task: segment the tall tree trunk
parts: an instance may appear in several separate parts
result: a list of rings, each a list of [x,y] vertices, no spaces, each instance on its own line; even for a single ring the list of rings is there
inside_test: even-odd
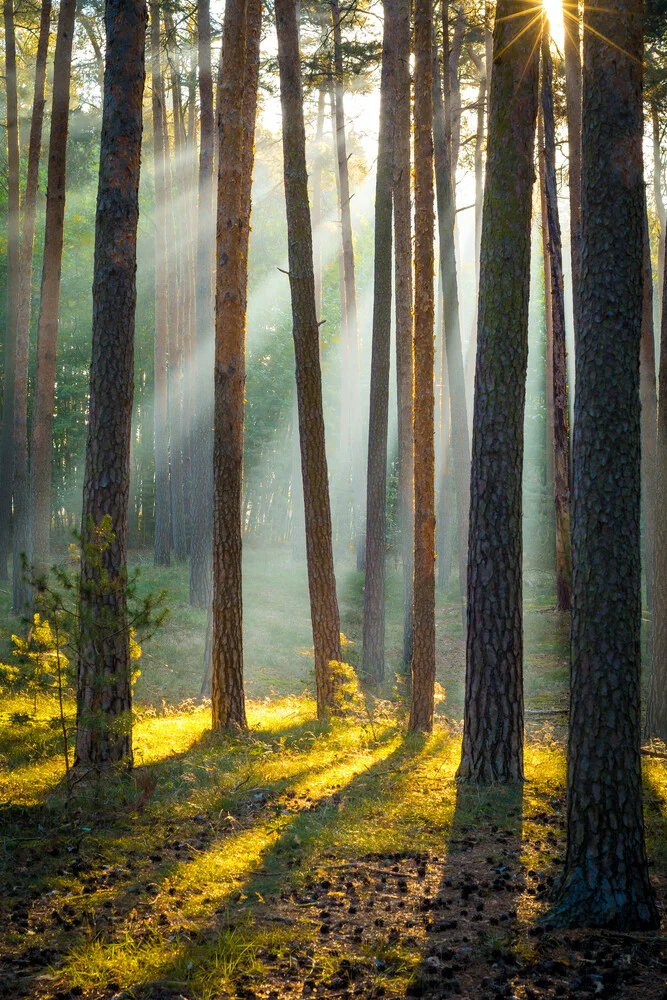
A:
[[[20,259],[16,337],[14,427],[14,476],[13,487],[14,509],[13,552],[13,609],[16,614],[23,614],[30,608],[31,588],[25,577],[22,561],[29,553],[28,480],[28,380],[32,295],[33,260],[37,197],[45,98],[45,88],[51,9],[50,0],[44,0],[41,7],[39,33],[35,69],[35,84],[28,153],[27,173],[23,215],[23,228]]]
[[[250,223],[242,205],[244,124],[243,105],[246,58],[247,0],[226,0],[218,124],[219,148],[216,263],[214,450],[212,711],[214,728],[247,728],[243,680],[242,547],[243,434],[245,375],[245,304],[241,287],[245,265],[241,232]]]
[[[553,102],[553,72],[548,28],[546,21],[542,30],[542,70],[541,101],[544,132],[544,163],[545,197],[548,237],[547,258],[549,265],[553,347],[552,360],[553,396],[554,492],[556,547],[556,574],[557,606],[560,612],[569,612],[571,604],[571,579],[572,575],[570,513],[569,414],[567,379],[567,360],[564,289],[561,234],[557,198],[555,125]]]
[[[154,341],[154,431],[155,453],[155,504],[154,563],[159,566],[169,565],[171,546],[171,503],[170,499],[167,382],[168,299],[167,253],[166,235],[167,231],[166,159],[164,127],[163,92],[160,46],[160,7],[157,0],[150,2],[153,141],[155,188],[155,318]]]
[[[581,258],[582,210],[582,92],[581,37],[579,11],[579,0],[574,5],[568,0],[563,0],[565,84],[568,138],[568,157],[570,204],[570,225],[572,280],[575,350],[578,338]]]
[[[198,33],[200,112],[200,152],[199,157],[197,235],[196,249],[195,356],[197,391],[194,397],[194,427],[192,449],[192,526],[190,568],[190,603],[201,608],[207,607],[211,598],[212,535],[213,515],[213,383],[212,374],[214,363],[212,291],[213,245],[210,226],[213,213],[213,164],[215,139],[211,48],[210,0],[200,0],[198,7]]]
[[[52,101],[42,280],[37,340],[37,361],[31,444],[30,487],[30,537],[32,562],[39,567],[45,567],[49,562],[51,507],[51,461],[55,396],[56,352],[60,295],[66,183],[66,157],[70,94],[71,58],[77,0],[62,0],[59,14],[53,73]]]
[[[409,722],[410,731],[430,732],[433,725],[435,668],[435,502],[434,489],[435,467],[434,440],[434,203],[433,180],[433,82],[432,49],[433,19],[431,0],[415,0],[415,88],[414,115],[415,149],[415,287],[414,338],[414,480],[415,502],[414,563],[414,619],[412,673],[412,693]]]
[[[661,516],[656,516],[652,617],[652,656],[649,682],[644,735],[648,739],[656,738],[667,744],[667,518],[665,512],[667,501],[667,310],[662,309],[661,322],[656,464],[656,511]],[[667,278],[664,259],[663,270],[659,278],[663,285],[663,302],[664,298],[664,285]]]
[[[375,203],[374,287],[367,480],[366,540],[362,672],[375,683],[384,680],[386,512],[386,485],[391,333],[392,289],[392,207],[395,88],[396,84],[395,23],[397,14],[394,0],[384,0],[384,27]]]
[[[554,312],[551,281],[551,267],[549,249],[549,230],[546,185],[546,171],[543,116],[539,114],[538,121],[539,169],[540,183],[540,217],[541,225],[545,316],[546,368],[546,390],[545,394],[546,406],[546,482],[548,491],[552,491],[554,484],[554,393],[553,361],[554,357]]]
[[[313,239],[315,290],[317,314],[319,318],[322,313],[322,235],[320,231],[322,223],[322,183],[323,151],[322,147],[324,124],[326,90],[322,85],[318,92],[318,103],[313,170]]]
[[[491,83],[487,167],[483,221],[471,481],[464,734],[462,758],[458,774],[461,779],[483,783],[517,781],[523,778],[522,578],[522,463],[527,349],[533,161],[539,75],[539,24],[529,22],[535,15],[517,0],[499,0],[494,31],[494,65]]]
[[[458,286],[455,245],[455,201],[453,175],[448,169],[447,131],[442,96],[437,50],[434,45],[433,68],[434,148],[435,152],[440,264],[443,287],[445,348],[447,360],[452,444],[457,511],[459,582],[462,600],[466,587],[470,476],[470,455],[463,358],[460,331]]]
[[[2,471],[0,478],[0,580],[8,579],[8,558],[10,547],[10,530],[12,510],[12,492],[14,465],[15,378],[16,370],[17,323],[20,252],[20,179],[18,110],[16,53],[13,0],[4,0],[6,110],[7,114],[7,231],[6,276],[7,319],[5,331],[2,421],[0,432],[0,467]]]
[[[106,0],[106,61],[95,243],[92,348],[90,375],[90,402],[83,501],[81,585],[80,596],[81,628],[77,686],[77,735],[75,764],[82,768],[101,768],[132,761],[130,638],[126,605],[128,501],[129,497],[136,292],[136,242],[139,207],[138,197],[142,130],[142,103],[145,79],[144,56],[147,16],[145,0]],[[110,542],[97,549],[105,523],[109,518]]]
[[[644,197],[643,218],[643,306],[640,354],[641,449],[642,508],[644,517],[643,558],[646,581],[647,607],[652,610],[656,521],[656,459],[657,437],[657,405],[653,302],[653,282],[650,241],[646,197]]]
[[[302,90],[296,0],[275,0],[281,96],[285,189],[289,251],[289,278],[291,291],[305,515],[308,574],[313,635],[318,716],[325,717],[336,708],[339,675],[335,665],[341,660],[339,616],[335,582],[322,398],[318,324],[315,306],[311,223],[308,196]]]
[[[472,328],[466,356],[466,400],[469,426],[471,428],[474,385],[474,369],[476,349],[477,319],[477,302],[478,298],[483,206],[484,169],[485,114],[487,99],[487,72],[486,60],[479,58],[471,46],[469,53],[479,75],[479,83],[477,99],[474,162],[475,192],[475,305]]]
[[[567,849],[564,873],[550,921],[560,926],[609,927],[625,931],[657,928],[660,922],[650,884],[645,847],[642,805],[640,686],[641,660],[640,458],[639,359],[642,321],[643,223],[642,105],[643,7],[641,0],[617,0],[605,8],[585,4],[582,164],[582,258],[573,453],[573,585],[571,690],[568,759]]]
[[[363,449],[360,404],[360,366],[354,247],[351,217],[351,204],[344,110],[344,75],[339,5],[338,0],[331,0],[334,49],[336,144],[338,167],[345,294],[345,326],[347,359],[346,388],[350,425],[349,438],[352,463],[351,473],[354,502],[355,543],[357,554],[357,569],[362,571],[365,554],[364,492],[363,465],[358,459]]]
[[[662,189],[662,179],[663,169],[660,139],[660,132],[659,111],[657,102],[654,98],[651,102],[652,137],[653,155],[653,186],[655,203],[659,226],[658,241],[658,328],[661,329],[661,324],[663,297],[662,277],[664,273],[665,258],[666,222],[666,212]]]
[[[466,16],[463,6],[459,3],[454,19],[451,47],[445,54],[443,65],[449,68],[449,90],[450,106],[447,112],[451,125],[451,168],[454,192],[453,197],[456,203],[455,181],[460,151],[462,117],[461,90],[459,76],[459,68],[467,24]],[[444,7],[448,5],[446,0],[443,6],[443,19],[445,14]]]
[[[411,126],[410,115],[410,0],[398,0],[396,27],[396,99],[394,113],[394,184],[393,195],[394,213],[395,305],[399,472],[401,540],[403,583],[403,666],[408,668],[412,662],[413,608],[412,592],[413,584],[414,505],[412,400],[413,394],[412,242],[410,175],[411,158],[410,151]]]

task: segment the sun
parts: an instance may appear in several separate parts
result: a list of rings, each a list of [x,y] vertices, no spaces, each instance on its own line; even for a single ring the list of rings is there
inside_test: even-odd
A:
[[[562,52],[564,41],[563,7],[562,0],[542,0],[542,6],[549,22],[550,30],[553,39]]]

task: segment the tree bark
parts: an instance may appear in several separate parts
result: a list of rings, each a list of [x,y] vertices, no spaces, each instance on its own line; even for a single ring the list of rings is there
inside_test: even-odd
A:
[[[660,923],[649,879],[645,847],[642,806],[640,687],[641,658],[640,463],[639,359],[642,318],[643,243],[642,84],[642,0],[615,0],[611,7],[585,6],[582,162],[582,258],[573,453],[573,591],[566,863],[550,921],[559,926],[608,927],[623,931],[656,929]]]
[[[51,508],[51,462],[55,397],[56,351],[60,294],[66,184],[66,158],[70,94],[71,58],[77,0],[62,0],[59,14],[54,62],[43,263],[37,342],[37,360],[31,443],[30,486],[30,532],[31,558],[34,566],[45,568],[49,561]]]
[[[548,28],[546,22],[542,29],[542,73],[541,100],[544,135],[544,179],[547,232],[548,239],[546,260],[549,266],[549,282],[552,316],[552,359],[553,397],[554,497],[556,548],[556,586],[558,611],[569,612],[571,605],[571,579],[572,573],[570,515],[570,470],[569,419],[564,288],[561,233],[557,199],[555,126],[553,100],[553,71]]]
[[[666,222],[666,212],[662,189],[662,179],[663,169],[660,139],[660,132],[659,111],[657,102],[654,98],[651,102],[652,141],[653,149],[653,186],[655,203],[659,226],[658,241],[658,325],[661,330],[661,324],[663,297],[662,277],[664,273],[665,258]]]
[[[650,241],[646,196],[644,188],[643,225],[643,296],[642,329],[640,351],[641,450],[641,486],[644,521],[643,544],[643,560],[646,583],[647,606],[650,611],[653,606],[653,588],[656,521],[656,460],[657,438],[657,404],[653,301],[653,282]]]
[[[150,0],[153,143],[155,184],[155,319],[154,342],[154,431],[155,453],[155,504],[154,561],[156,566],[170,565],[171,539],[171,509],[169,475],[168,407],[167,392],[168,289],[166,235],[167,231],[166,168],[161,58],[160,51],[160,7],[157,0]]]
[[[396,27],[396,99],[394,113],[394,241],[396,353],[400,505],[403,588],[403,664],[407,669],[411,665],[413,648],[413,577],[414,511],[412,402],[413,392],[412,241],[410,177],[411,158],[410,85],[410,0],[398,0]]]
[[[211,598],[213,500],[213,379],[214,355],[212,291],[213,247],[210,230],[213,207],[213,166],[215,137],[211,48],[210,0],[199,0],[198,13],[199,86],[200,96],[200,143],[198,185],[198,226],[196,248],[195,349],[194,353],[197,377],[197,391],[194,397],[194,429],[192,447],[193,482],[192,499],[192,526],[190,568],[190,604],[201,608],[208,607]]]
[[[129,497],[136,292],[136,242],[139,207],[138,197],[142,130],[142,104],[145,78],[144,59],[147,13],[144,0],[106,0],[106,60],[95,244],[90,402],[83,501],[81,586],[80,593],[81,627],[77,685],[77,735],[75,765],[84,769],[132,763],[130,635],[127,618],[127,518]],[[99,552],[94,547],[105,518],[110,518],[110,544]]]
[[[506,782],[523,779],[522,587],[522,462],[527,348],[533,161],[539,75],[538,48],[540,25],[529,20],[536,16],[517,0],[499,0],[494,31],[494,65],[491,83],[487,166],[483,220],[471,480],[466,661],[466,686],[463,751],[458,778],[481,783]]]
[[[470,339],[467,350],[466,363],[466,400],[469,425],[471,427],[474,384],[474,365],[476,350],[477,318],[477,303],[479,287],[479,274],[480,262],[484,183],[484,162],[485,114],[487,99],[487,69],[486,60],[480,59],[471,47],[469,53],[479,75],[479,83],[477,99],[475,147],[474,158],[475,196],[475,309]]]
[[[551,282],[551,270],[549,250],[549,230],[546,188],[546,171],[544,141],[544,124],[542,115],[538,115],[539,174],[540,178],[540,207],[544,292],[546,361],[545,365],[546,383],[545,399],[546,403],[546,483],[548,491],[552,491],[554,483],[554,390],[553,364],[554,354],[553,346],[554,342],[554,313]]]
[[[363,451],[363,436],[361,427],[360,398],[360,366],[354,247],[351,217],[351,204],[344,110],[344,75],[339,0],[330,0],[331,6],[334,47],[335,113],[336,124],[335,128],[338,168],[345,298],[345,322],[344,326],[346,362],[345,390],[349,424],[349,448],[354,505],[355,542],[357,554],[357,570],[363,570],[365,550],[364,499],[363,465],[356,459]]]
[[[448,168],[447,128],[442,96],[437,50],[434,45],[433,70],[434,140],[440,260],[440,269],[443,286],[445,348],[447,361],[452,445],[457,512],[459,582],[462,599],[466,588],[470,477],[470,453],[463,358],[460,331],[459,302],[455,242],[455,208],[454,175]]]
[[[434,440],[434,202],[433,179],[433,81],[432,48],[433,17],[431,0],[415,0],[415,91],[414,114],[415,152],[415,302],[414,325],[414,491],[415,499],[412,691],[409,724],[410,731],[430,732],[433,726],[435,667],[435,502],[434,489],[435,467]]]
[[[7,315],[4,349],[4,365],[2,419],[0,430],[0,463],[3,473],[0,477],[0,580],[8,579],[8,557],[10,549],[14,460],[15,387],[20,244],[20,180],[18,108],[16,54],[13,0],[4,0],[6,109],[7,113],[7,224],[6,281]]]
[[[384,678],[385,611],[386,499],[386,481],[391,340],[392,284],[392,207],[395,88],[396,69],[395,38],[396,9],[394,0],[384,0],[384,26],[375,202],[374,288],[367,476],[366,539],[362,673],[374,683],[381,683]]]
[[[33,260],[39,168],[45,100],[45,88],[51,9],[50,0],[44,0],[41,7],[39,33],[35,67],[35,82],[29,143],[26,184],[23,213],[23,229],[20,258],[16,336],[14,426],[14,478],[13,482],[14,514],[13,539],[13,609],[16,614],[23,615],[30,607],[31,589],[23,569],[22,560],[29,555],[28,400],[28,381],[32,294]]]
[[[313,236],[315,291],[317,313],[318,317],[322,314],[322,237],[320,230],[322,223],[322,173],[323,161],[322,148],[324,124],[326,90],[322,85],[318,92],[318,103],[313,170]]]
[[[306,532],[307,560],[313,636],[318,717],[325,717],[335,710],[339,680],[336,664],[341,660],[340,625],[334,571],[331,521],[322,398],[318,324],[315,305],[311,222],[308,196],[300,57],[295,0],[275,0],[281,96],[285,191],[287,215],[289,255],[289,278],[291,291]]]
[[[578,340],[581,257],[582,209],[582,91],[581,36],[579,12],[579,0],[574,5],[568,0],[563,0],[565,84],[568,138],[569,189],[570,195],[570,225],[572,280],[575,350]]]

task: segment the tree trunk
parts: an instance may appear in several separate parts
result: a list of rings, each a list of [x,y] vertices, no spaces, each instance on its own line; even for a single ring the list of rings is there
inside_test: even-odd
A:
[[[642,321],[644,194],[642,154],[642,0],[617,0],[610,7],[585,6],[582,165],[582,258],[573,453],[573,569],[572,652],[568,771],[567,848],[564,874],[550,919],[558,926],[605,927],[626,931],[656,929],[660,923],[648,875],[642,808],[640,685],[641,659],[640,463],[639,359]]]
[[[394,113],[394,240],[396,352],[400,512],[403,585],[403,664],[407,669],[412,662],[413,642],[413,572],[414,513],[412,400],[413,395],[412,262],[410,168],[411,164],[410,147],[411,132],[410,107],[410,0],[398,0],[396,27],[396,97]]]
[[[289,277],[291,293],[306,531],[307,561],[313,635],[318,717],[325,717],[335,709],[339,679],[335,664],[341,660],[340,625],[335,583],[319,350],[319,334],[315,303],[311,224],[308,197],[300,58],[295,0],[276,0],[276,18],[281,95],[285,190],[289,249]]]
[[[25,577],[22,561],[29,554],[28,479],[28,381],[32,296],[33,258],[40,157],[45,100],[45,88],[51,9],[50,0],[44,0],[41,7],[39,33],[35,69],[35,84],[28,153],[27,173],[23,215],[23,229],[20,259],[16,340],[14,430],[14,464],[13,597],[12,604],[15,614],[23,615],[30,608],[31,588]]]
[[[323,163],[322,148],[326,92],[325,88],[321,86],[318,92],[318,103],[314,161],[313,166],[313,234],[314,268],[316,304],[318,318],[322,313],[322,235],[320,231],[322,223],[322,169]]]
[[[167,231],[166,166],[163,103],[163,91],[160,48],[160,7],[157,0],[150,2],[153,141],[155,188],[155,318],[154,341],[154,429],[155,451],[155,505],[154,560],[156,566],[170,565],[171,537],[171,503],[170,498],[167,378],[168,299],[167,256],[166,235]]]
[[[578,338],[579,316],[579,292],[581,267],[582,197],[582,92],[581,39],[579,11],[579,0],[574,5],[568,0],[563,0],[565,84],[568,138],[568,157],[570,204],[570,225],[572,281],[575,351]]]
[[[55,397],[56,353],[60,293],[66,183],[66,157],[70,94],[71,58],[77,0],[62,0],[59,15],[54,62],[43,263],[37,342],[37,358],[31,444],[30,487],[30,538],[32,563],[43,569],[49,562],[51,507],[51,462]]]
[[[144,0],[106,0],[106,63],[96,223],[89,419],[83,496],[80,639],[77,687],[77,736],[75,766],[85,769],[132,763],[130,638],[126,605],[128,501],[129,497],[136,292],[136,242],[139,207],[138,197],[142,130],[142,103],[145,79],[144,56],[147,16]],[[110,544],[96,550],[105,519],[110,520]]]
[[[656,510],[660,516],[656,516],[652,617],[652,658],[649,682],[644,735],[648,739],[656,738],[667,744],[667,518],[665,514],[667,489],[667,310],[662,309],[661,324],[656,466]],[[664,285],[666,278],[663,259],[663,271],[659,278]]]
[[[564,288],[561,234],[557,198],[555,125],[553,102],[553,72],[548,29],[545,22],[542,31],[542,75],[541,98],[544,133],[544,163],[545,197],[548,242],[547,251],[552,318],[553,435],[554,457],[554,507],[555,511],[557,608],[562,612],[569,612],[571,605],[571,580],[572,572],[570,518],[570,490],[569,419]]]
[[[662,190],[662,176],[663,170],[660,140],[660,129],[658,104],[654,98],[651,102],[652,139],[653,151],[653,186],[656,211],[659,226],[658,239],[658,328],[661,329],[663,295],[662,278],[664,272],[665,258],[666,222],[666,213]]]
[[[472,415],[474,384],[474,370],[476,350],[477,318],[477,302],[478,298],[483,206],[484,173],[485,112],[487,100],[487,70],[486,61],[478,57],[472,48],[469,48],[470,55],[479,75],[479,85],[477,99],[475,147],[474,158],[475,196],[475,307],[470,339],[467,350],[466,361],[466,399],[469,427],[472,423]]]
[[[363,449],[360,404],[360,366],[354,247],[351,217],[351,202],[346,141],[343,89],[344,76],[340,20],[340,10],[338,0],[331,0],[334,52],[336,141],[338,167],[345,294],[345,324],[347,368],[345,388],[347,396],[346,403],[349,414],[349,444],[351,459],[351,473],[354,503],[355,542],[357,554],[357,570],[363,570],[365,553],[364,496],[363,465],[358,459]]]
[[[548,492],[553,490],[554,482],[554,382],[553,372],[554,346],[554,312],[551,282],[551,269],[549,249],[549,230],[546,187],[546,170],[544,140],[544,124],[542,115],[538,115],[539,174],[540,178],[540,211],[542,242],[545,324],[546,360],[545,368],[546,380],[545,400],[546,404],[546,483]]]
[[[197,378],[197,391],[194,396],[194,427],[192,447],[192,527],[190,565],[190,604],[202,608],[207,607],[211,599],[213,497],[213,384],[212,373],[214,365],[212,290],[213,244],[211,236],[211,220],[213,213],[213,165],[215,138],[211,50],[210,0],[199,0],[198,11],[199,84],[200,96],[200,144],[198,186],[198,227],[196,247],[195,348],[194,352]]]
[[[432,49],[433,18],[431,0],[415,0],[415,88],[414,115],[415,151],[415,286],[414,335],[414,494],[415,498],[413,651],[412,666],[412,693],[409,723],[410,731],[430,732],[433,725],[435,668],[435,513],[434,394],[433,383],[434,361],[434,212],[433,171],[433,82]]]
[[[470,455],[463,358],[460,331],[458,286],[455,245],[455,201],[453,173],[448,170],[447,128],[443,104],[437,50],[434,46],[433,70],[434,141],[440,260],[440,269],[443,286],[445,347],[447,363],[457,514],[459,581],[462,600],[466,589],[470,477]]]
[[[366,540],[362,672],[371,682],[382,683],[384,676],[385,612],[386,496],[386,485],[392,302],[392,207],[395,87],[396,68],[395,41],[396,10],[394,0],[384,0],[384,28],[375,204],[374,290],[367,476]]]
[[[459,779],[484,783],[505,782],[523,779],[522,578],[522,471],[530,264],[530,247],[534,144],[538,99],[540,25],[523,23],[523,19],[534,16],[517,0],[499,0],[494,31],[494,66],[491,83],[487,167],[483,221],[471,479],[464,736]]]
[[[656,518],[656,459],[657,437],[657,405],[653,302],[653,282],[650,241],[646,197],[644,197],[643,218],[643,306],[640,354],[641,449],[642,504],[644,517],[643,558],[646,582],[647,606],[650,611],[653,605],[653,588]]]

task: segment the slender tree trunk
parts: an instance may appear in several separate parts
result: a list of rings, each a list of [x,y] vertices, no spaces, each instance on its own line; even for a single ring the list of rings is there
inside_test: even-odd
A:
[[[666,222],[666,212],[662,189],[662,178],[663,170],[660,137],[660,128],[658,104],[654,98],[651,102],[652,139],[653,151],[653,186],[656,212],[659,224],[658,243],[658,327],[661,329],[663,295],[662,278],[664,271],[665,258]]]
[[[660,923],[650,883],[645,849],[642,804],[640,685],[641,661],[640,460],[639,360],[642,318],[644,195],[642,152],[642,0],[615,0],[610,7],[585,6],[582,165],[582,259],[573,454],[573,591],[566,863],[551,921],[559,926],[610,927],[623,931],[656,929]]]
[[[554,312],[551,282],[551,268],[549,250],[549,230],[546,188],[546,173],[543,118],[540,113],[538,120],[539,169],[540,181],[540,211],[542,243],[545,319],[546,367],[546,482],[549,493],[553,490],[554,482],[554,376],[553,370],[554,348]]]
[[[8,557],[10,549],[10,531],[12,512],[12,491],[14,464],[15,377],[16,369],[17,323],[20,246],[20,182],[18,109],[16,55],[13,0],[4,0],[5,59],[7,158],[7,221],[6,288],[7,306],[4,351],[2,423],[0,430],[0,467],[3,471],[0,477],[0,580],[8,579]]]
[[[339,5],[338,0],[331,0],[334,52],[336,141],[338,167],[345,294],[345,332],[347,340],[348,362],[346,377],[347,402],[350,424],[350,454],[353,458],[351,471],[354,502],[355,541],[357,553],[357,569],[362,571],[365,553],[364,494],[363,465],[356,459],[363,451],[360,405],[360,366],[354,247],[351,217],[351,204],[344,110],[344,76]]]
[[[571,256],[575,351],[578,338],[579,316],[579,293],[581,266],[582,198],[582,80],[581,54],[581,36],[579,12],[579,0],[574,5],[568,0],[563,0],[563,13],[565,30],[564,43],[565,83],[568,137],[568,157],[569,177]]]
[[[410,149],[411,128],[410,113],[410,0],[398,0],[396,27],[396,99],[394,113],[394,226],[396,355],[399,465],[399,481],[403,586],[403,665],[407,668],[412,663],[413,641],[413,578],[414,510],[412,402],[413,392],[412,243],[410,173],[411,160]]]
[[[534,140],[538,101],[540,24],[528,22],[535,15],[517,0],[499,0],[494,31],[494,68],[491,82],[487,169],[483,221],[471,479],[466,662],[466,688],[463,749],[459,778],[482,783],[515,781],[523,778],[522,578],[522,465],[527,345]]]
[[[458,286],[455,245],[455,200],[452,174],[448,169],[447,131],[443,104],[437,51],[434,46],[433,70],[434,140],[440,259],[440,268],[443,284],[445,345],[448,375],[452,445],[457,511],[459,582],[462,600],[466,588],[470,477],[470,453],[463,359],[460,331]]]
[[[475,193],[475,307],[471,332],[466,358],[466,399],[469,428],[472,423],[472,415],[474,384],[474,370],[476,350],[477,320],[477,304],[479,288],[479,278],[483,205],[484,173],[485,112],[487,99],[487,70],[486,61],[478,57],[472,48],[469,48],[470,55],[479,75],[479,85],[477,99],[474,161]]]
[[[214,359],[212,292],[213,241],[211,231],[211,220],[213,213],[213,165],[215,138],[211,60],[210,0],[200,0],[198,7],[198,33],[200,112],[200,150],[199,154],[197,236],[196,248],[195,355],[197,390],[194,396],[194,428],[192,450],[193,481],[192,500],[192,526],[190,568],[190,603],[201,608],[207,607],[211,598],[212,537],[213,523],[213,384],[212,375]]]
[[[55,396],[56,352],[60,295],[66,183],[66,155],[69,115],[71,58],[77,0],[62,0],[59,13],[53,73],[53,84],[42,279],[37,341],[37,360],[31,444],[30,487],[30,538],[32,563],[42,568],[48,565],[51,512],[51,461]]]
[[[646,197],[644,197],[643,222],[643,307],[640,355],[641,448],[642,503],[644,519],[643,548],[643,559],[646,581],[647,605],[650,611],[653,605],[653,588],[656,521],[656,459],[657,437],[657,406],[653,298],[653,282],[650,241]]]
[[[321,234],[320,230],[322,222],[322,169],[323,163],[322,148],[324,124],[326,90],[322,85],[318,92],[318,104],[315,143],[315,152],[313,166],[313,234],[314,268],[316,304],[318,318],[322,313],[322,259]]]
[[[385,612],[386,496],[386,482],[391,336],[392,286],[392,206],[395,90],[396,86],[395,22],[397,14],[394,0],[384,0],[384,27],[375,205],[374,291],[367,480],[366,540],[362,672],[372,681],[382,683],[384,676]]]
[[[28,380],[32,295],[33,260],[37,197],[43,120],[45,103],[45,88],[51,9],[50,0],[44,0],[41,7],[39,33],[35,69],[35,84],[28,153],[27,173],[23,215],[23,228],[20,259],[16,337],[14,427],[14,466],[13,595],[12,606],[16,614],[23,614],[28,610],[31,599],[31,589],[24,573],[22,561],[29,554],[28,469]]]
[[[415,147],[415,275],[414,356],[414,479],[415,501],[414,568],[414,618],[411,702],[409,724],[410,731],[430,732],[433,725],[435,669],[435,502],[434,489],[435,467],[434,440],[434,203],[433,180],[433,86],[432,47],[433,17],[431,0],[415,0],[415,91],[414,114]]]
[[[561,234],[557,198],[555,126],[553,102],[553,72],[548,29],[545,21],[542,30],[542,80],[541,91],[544,134],[544,169],[546,214],[548,241],[547,254],[552,315],[553,436],[554,452],[554,496],[556,547],[556,574],[557,608],[562,612],[570,611],[572,566],[571,553],[570,508],[569,413],[567,379],[567,360],[564,289]]]
[[[295,353],[306,531],[307,556],[317,695],[318,716],[324,717],[336,708],[339,675],[334,665],[341,660],[339,616],[334,571],[330,505],[329,498],[319,350],[319,334],[315,303],[311,224],[308,197],[300,58],[295,0],[276,0],[276,18],[281,95],[285,190],[288,228],[289,268]]]
[[[105,14],[107,41],[100,165],[96,223],[89,419],[83,499],[81,588],[80,592],[81,628],[77,689],[77,736],[75,764],[84,769],[132,762],[130,639],[126,605],[127,557],[127,519],[129,498],[136,292],[136,242],[139,207],[138,197],[142,130],[142,103],[145,79],[144,56],[147,16],[145,0],[107,0]],[[95,552],[106,518],[110,520],[110,544]]]
[[[443,64],[449,67],[449,86],[450,106],[448,110],[448,114],[451,124],[451,169],[453,181],[453,198],[456,203],[455,182],[460,150],[461,140],[462,109],[461,102],[461,90],[459,76],[459,68],[467,24],[464,8],[461,4],[457,6],[453,27],[451,47],[447,59],[447,52]],[[443,6],[443,17],[445,13],[444,8],[447,4],[446,0]]]
[[[171,502],[170,498],[167,375],[168,304],[167,247],[166,151],[165,147],[162,74],[160,48],[160,7],[156,0],[150,2],[153,142],[155,186],[155,300],[154,365],[154,430],[155,452],[155,506],[154,559],[155,565],[169,565],[171,546]]]

